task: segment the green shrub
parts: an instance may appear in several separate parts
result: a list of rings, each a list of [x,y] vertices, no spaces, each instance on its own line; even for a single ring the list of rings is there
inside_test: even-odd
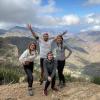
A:
[[[20,77],[24,74],[23,73],[22,69],[21,69],[17,66],[11,65],[13,64],[7,63],[9,64],[4,64],[0,66],[0,84],[6,84],[11,83],[15,83],[19,82]]]
[[[75,78],[70,75],[72,74],[65,74],[64,77],[65,75],[65,79],[67,82],[71,82],[75,81]],[[59,80],[58,73],[56,77],[58,81],[58,78]]]
[[[100,86],[100,77],[93,77],[91,80],[91,82],[96,83],[94,84],[99,84]]]
[[[72,74],[67,74],[65,75],[65,79],[67,82],[71,82],[75,81],[75,78],[70,75]]]

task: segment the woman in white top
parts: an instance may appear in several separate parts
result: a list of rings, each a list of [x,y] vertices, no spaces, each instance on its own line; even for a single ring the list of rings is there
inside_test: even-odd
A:
[[[31,97],[33,94],[32,87],[33,81],[33,77],[32,72],[33,74],[34,59],[36,56],[36,52],[37,54],[36,49],[36,44],[34,43],[30,43],[28,47],[22,54],[19,59],[20,62],[22,63],[27,76],[28,86],[28,92]]]
[[[63,74],[63,70],[65,65],[65,60],[71,55],[72,51],[68,48],[66,44],[64,43],[63,38],[60,34],[59,37],[58,35],[56,41],[55,46],[52,47],[52,49],[55,59],[56,59],[58,64],[57,63],[58,67],[57,65],[58,72],[59,82],[60,87],[64,86],[65,84],[65,78]],[[68,50],[69,52],[69,53],[66,57],[65,54],[65,50]]]

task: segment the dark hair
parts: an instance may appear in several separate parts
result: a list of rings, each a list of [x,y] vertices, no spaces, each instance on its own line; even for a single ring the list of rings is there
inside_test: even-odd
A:
[[[32,42],[28,44],[29,53],[31,54],[31,50],[30,47],[33,43],[35,47],[35,52],[37,48],[36,43]]]
[[[51,54],[53,55],[52,51],[50,51],[47,53],[47,57],[48,59],[48,55]]]
[[[50,51],[46,54],[48,55],[49,54],[53,54],[52,51]]]

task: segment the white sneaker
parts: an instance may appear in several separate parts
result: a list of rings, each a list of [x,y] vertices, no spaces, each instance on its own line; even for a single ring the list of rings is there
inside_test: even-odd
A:
[[[33,96],[33,90],[30,86],[28,89],[28,94],[29,96]]]

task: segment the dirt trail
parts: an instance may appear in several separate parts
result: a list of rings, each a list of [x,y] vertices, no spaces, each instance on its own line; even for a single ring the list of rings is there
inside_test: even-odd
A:
[[[60,91],[56,93],[54,92],[50,89],[49,88],[49,92],[48,96],[44,96],[43,93],[43,86],[40,86],[39,83],[36,82],[33,84],[34,88],[33,86],[34,90],[34,96],[28,96],[27,93],[27,84],[25,83],[9,85],[4,85],[0,86],[0,100],[100,100],[100,85],[96,85],[91,83],[81,82],[79,82],[67,83],[66,87],[62,89],[60,89]]]

